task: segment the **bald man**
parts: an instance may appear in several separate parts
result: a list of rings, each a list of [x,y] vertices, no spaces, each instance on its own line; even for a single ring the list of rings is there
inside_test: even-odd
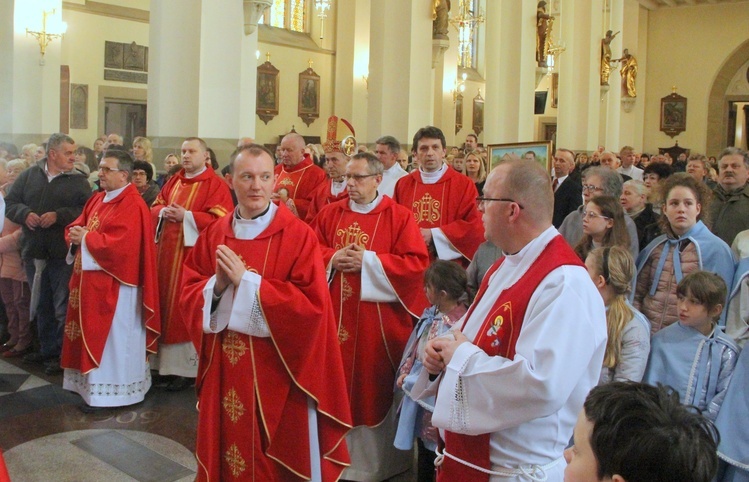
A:
[[[306,219],[313,192],[326,178],[325,172],[313,163],[312,158],[304,152],[306,145],[303,137],[295,133],[285,135],[281,142],[280,163],[276,166],[275,171],[277,177],[272,198],[285,203],[295,215],[301,219]]]
[[[424,365],[430,373],[423,373],[411,392],[425,396],[438,389],[432,421],[444,442],[443,458],[438,457],[438,480],[490,480],[484,471],[504,482],[528,481],[527,473],[539,477],[545,473],[549,482],[562,482],[565,465],[563,455],[586,395],[599,379],[607,337],[604,305],[583,264],[552,225],[553,195],[549,176],[537,162],[521,160],[502,163],[493,170],[487,180],[480,203],[486,237],[505,253],[486,274],[475,300],[465,317],[463,326],[450,337],[434,338],[427,343]]]

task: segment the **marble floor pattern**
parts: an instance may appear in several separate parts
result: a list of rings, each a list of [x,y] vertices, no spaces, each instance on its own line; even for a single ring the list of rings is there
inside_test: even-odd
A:
[[[194,481],[197,466],[194,456],[197,416],[195,394],[193,388],[175,393],[156,388],[151,389],[142,403],[94,414],[83,414],[77,407],[83,402],[78,395],[61,389],[62,375],[45,375],[42,365],[30,365],[18,359],[0,359],[0,445],[12,482],[174,482]],[[393,478],[389,482],[406,482],[415,480],[415,473],[410,471]]]

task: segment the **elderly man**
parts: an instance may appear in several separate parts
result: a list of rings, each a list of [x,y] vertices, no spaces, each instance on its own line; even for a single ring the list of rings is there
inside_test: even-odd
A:
[[[122,136],[118,134],[114,133],[110,133],[107,137],[104,147],[105,150],[112,146],[124,146],[124,140]]]
[[[749,228],[749,188],[746,183],[749,178],[749,153],[734,147],[728,147],[721,153],[718,164],[719,170],[718,185],[714,191],[714,198],[710,206],[710,218],[712,222],[712,232],[723,240],[730,246],[739,232]]]
[[[552,183],[552,187],[554,191],[554,202],[553,225],[557,228],[559,228],[567,215],[577,209],[582,198],[582,187],[580,179],[569,175],[575,167],[574,157],[574,153],[568,149],[558,148],[555,153],[554,158],[554,171],[555,177]]]
[[[450,168],[444,161],[446,153],[446,143],[444,135],[439,128],[428,126],[418,130],[413,139],[419,168],[398,181],[393,199],[398,203],[412,210],[416,221],[421,229],[422,237],[432,256],[446,260],[459,260],[465,267],[469,263],[478,247],[484,241],[481,235],[481,220],[477,209],[475,200],[478,194],[474,183],[467,177]]]
[[[391,136],[385,136],[377,139],[375,147],[375,154],[382,164],[384,168],[382,180],[378,189],[381,194],[386,195],[392,198],[394,194],[396,184],[399,179],[408,175],[408,174],[400,165],[397,161],[398,155],[401,151],[401,146],[397,139]]]
[[[633,147],[629,146],[625,146],[620,149],[620,155],[621,165],[616,169],[619,173],[632,179],[642,181],[643,170],[635,166],[636,154]]]
[[[715,189],[718,184],[708,177],[709,171],[709,165],[707,157],[701,154],[693,154],[689,156],[686,167],[686,172],[696,180],[699,182],[703,182],[711,189]]]
[[[45,372],[52,374],[61,373],[59,358],[63,341],[63,331],[66,319],[69,291],[68,285],[73,269],[65,260],[68,249],[65,240],[65,227],[79,216],[86,202],[91,195],[91,189],[86,177],[74,168],[75,145],[73,139],[61,133],[51,135],[48,141],[46,157],[21,173],[6,197],[6,217],[22,227],[22,256],[28,280],[33,287],[31,311],[36,313],[37,331],[41,347],[40,352],[27,354],[23,361],[46,364]]]
[[[619,173],[609,168],[601,166],[587,169],[583,174],[582,186],[583,194],[583,204],[576,210],[570,213],[564,220],[559,229],[560,233],[572,248],[579,242],[583,235],[582,222],[582,213],[589,200],[604,194],[619,199],[622,192],[622,181]],[[636,260],[639,250],[639,245],[636,225],[630,217],[625,216],[625,221],[630,240],[630,251]]]
[[[197,437],[198,481],[239,480],[338,480],[349,459],[343,439],[351,422],[341,358],[325,272],[318,243],[312,230],[282,204],[277,206],[270,201],[274,184],[274,163],[271,153],[260,145],[244,146],[232,162],[232,187],[237,194],[238,204],[232,215],[224,217],[202,233],[185,263],[184,289],[181,300],[191,321],[193,341],[200,351],[199,382],[197,387],[199,412]]]
[[[158,184],[153,179],[153,168],[150,163],[143,161],[134,161],[132,169],[132,182],[143,199],[145,201],[146,205],[150,207],[156,199],[160,191]]]
[[[216,219],[224,216],[234,208],[228,185],[210,168],[207,146],[201,138],[186,138],[182,145],[182,169],[169,179],[162,189],[151,209],[156,229],[161,318],[163,324],[158,356],[152,360],[152,365],[162,376],[175,376],[168,382],[167,389],[171,391],[182,390],[190,386],[197,373],[197,354],[190,340],[189,328],[181,310],[179,300],[183,263],[201,231]]]
[[[132,157],[126,151],[110,150],[104,153],[99,165],[98,175],[102,192],[98,192],[87,202],[81,215],[68,226],[68,238],[71,244],[69,262],[75,264],[70,282],[71,293],[66,320],[61,365],[65,368],[63,388],[78,393],[85,401],[80,410],[89,413],[99,408],[131,405],[142,402],[151,385],[151,375],[145,352],[155,352],[160,331],[159,295],[157,283],[156,262],[152,238],[153,230],[149,211],[131,180],[133,165]]]
[[[346,437],[353,464],[343,474],[342,479],[364,481],[385,480],[408,469],[413,459],[408,452],[395,450],[393,444],[396,427],[396,408],[393,404],[393,388],[399,361],[413,326],[414,319],[419,317],[428,304],[423,291],[423,274],[429,263],[428,254],[410,210],[398,204],[378,191],[383,169],[381,162],[369,152],[353,155],[346,168],[349,199],[337,202],[324,208],[315,219],[314,226],[321,244],[324,260],[331,272],[331,291],[338,327],[338,335],[351,402],[351,410],[355,429]]]
[[[280,162],[275,169],[277,176],[274,192],[273,199],[282,201],[302,220],[306,219],[312,193],[325,179],[325,172],[313,163],[312,158],[304,152],[306,145],[303,137],[295,133],[285,135],[281,142]]]
[[[501,163],[489,174],[480,206],[487,238],[505,253],[486,274],[476,298],[465,317],[461,330],[427,342],[424,365],[430,373],[422,373],[411,393],[430,395],[438,388],[432,424],[439,428],[445,447],[438,456],[438,480],[499,480],[511,482],[528,481],[532,477],[553,482],[562,482],[564,469],[563,452],[569,442],[578,413],[589,390],[597,384],[606,344],[607,333],[604,305],[583,264],[552,225],[553,201],[549,176],[538,163],[523,160]]]
[[[356,143],[345,142],[349,139],[353,139],[354,132],[348,127],[352,125],[345,120],[332,115],[328,121],[327,138],[323,146],[325,154],[325,169],[327,173],[327,178],[311,193],[310,202],[305,221],[310,224],[322,208],[331,203],[348,198],[348,193],[346,189],[346,182],[344,177],[346,164],[356,149]]]

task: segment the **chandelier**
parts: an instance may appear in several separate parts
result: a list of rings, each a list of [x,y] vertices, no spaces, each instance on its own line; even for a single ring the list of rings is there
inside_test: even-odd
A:
[[[471,68],[472,58],[471,51],[475,34],[479,25],[484,23],[485,19],[483,13],[479,11],[477,16],[471,9],[472,0],[460,0],[456,15],[451,16],[449,21],[456,29],[458,33],[459,66],[463,68]]]
[[[324,21],[327,16],[326,12],[330,9],[332,0],[315,0],[315,7],[318,12],[317,16],[320,18],[321,24],[320,39],[323,39],[324,25]]]

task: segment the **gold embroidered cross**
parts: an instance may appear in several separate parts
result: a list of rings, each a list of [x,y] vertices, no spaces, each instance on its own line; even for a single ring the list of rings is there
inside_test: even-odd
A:
[[[236,423],[239,418],[244,414],[245,410],[244,406],[241,401],[235,389],[231,388],[224,397],[222,403],[224,409],[233,423]]]
[[[69,320],[65,326],[65,333],[69,340],[74,341],[81,335],[81,331],[78,324],[75,320]]]
[[[69,296],[69,302],[70,306],[74,309],[77,309],[80,303],[80,292],[78,288],[71,290]]]
[[[224,458],[228,465],[234,477],[238,477],[240,474],[246,470],[246,463],[241,454],[236,444],[232,444],[228,451],[225,453]]]
[[[223,352],[225,353],[229,361],[233,366],[237,364],[239,360],[247,351],[247,346],[234,331],[227,331],[224,337],[222,345]]]

